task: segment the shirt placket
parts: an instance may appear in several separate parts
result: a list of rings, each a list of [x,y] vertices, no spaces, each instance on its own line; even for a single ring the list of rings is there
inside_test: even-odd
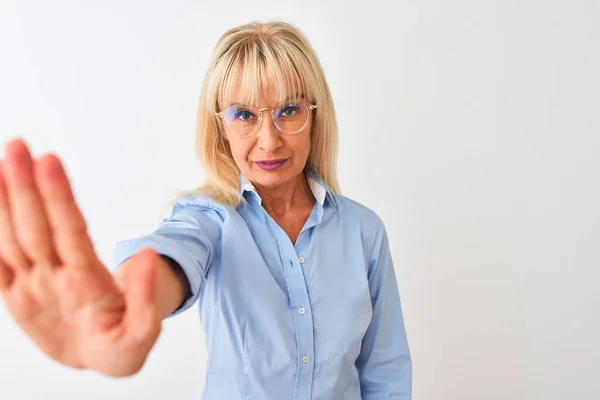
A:
[[[310,245],[306,231],[316,225],[323,215],[321,206],[317,205],[299,235],[295,247],[285,232],[270,216],[266,215],[268,222],[273,225],[278,241],[284,268],[284,275],[286,282],[294,325],[295,336],[297,345],[297,367],[296,384],[294,390],[294,399],[310,399],[312,391],[315,353],[314,355],[314,330],[313,315],[305,273],[305,268],[309,267],[310,259],[308,252]]]
[[[285,265],[287,266],[287,270],[284,275],[286,278],[290,299],[290,305],[294,323],[297,348],[297,361],[298,368],[297,372],[296,399],[310,399],[312,386],[312,379],[314,367],[314,330],[312,313],[306,281],[302,267],[308,260],[303,256],[298,256],[294,248],[286,235],[289,244],[286,247],[286,254],[288,261]]]

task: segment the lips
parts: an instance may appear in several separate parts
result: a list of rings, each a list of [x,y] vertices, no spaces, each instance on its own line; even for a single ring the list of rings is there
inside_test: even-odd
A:
[[[275,170],[281,167],[286,163],[287,159],[279,159],[277,160],[267,160],[257,161],[256,163],[258,167],[264,170],[269,171]]]
[[[280,159],[276,160],[267,160],[257,161],[257,163],[268,164],[275,164],[286,161],[286,159]]]

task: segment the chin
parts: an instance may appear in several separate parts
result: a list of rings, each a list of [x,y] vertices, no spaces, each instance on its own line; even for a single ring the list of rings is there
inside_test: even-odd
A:
[[[271,188],[279,186],[295,178],[298,174],[295,174],[290,170],[285,167],[278,171],[265,171],[254,165],[253,166],[252,171],[252,175],[248,177],[249,180],[259,185],[264,187]]]

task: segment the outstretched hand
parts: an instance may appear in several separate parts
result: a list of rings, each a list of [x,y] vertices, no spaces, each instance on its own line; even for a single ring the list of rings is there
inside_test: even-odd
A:
[[[52,155],[47,155],[34,162],[26,145],[22,140],[14,140],[7,145],[5,159],[0,161],[0,292],[10,313],[21,328],[48,356],[65,365],[75,368],[92,369],[111,376],[126,376],[139,372],[160,332],[161,325],[155,302],[157,253],[149,249],[141,251],[130,260],[123,285],[116,281],[99,259],[88,234],[85,221],[77,205],[67,177],[59,159]]]

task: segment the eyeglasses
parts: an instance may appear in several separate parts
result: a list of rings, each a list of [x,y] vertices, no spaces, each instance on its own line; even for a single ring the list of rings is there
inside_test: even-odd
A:
[[[227,130],[241,137],[249,137],[255,134],[260,128],[264,110],[271,110],[271,116],[275,125],[281,132],[291,135],[300,133],[307,126],[311,112],[318,106],[302,101],[287,101],[273,108],[261,108],[261,109],[236,104],[231,106],[220,112],[215,114],[222,119]]]

